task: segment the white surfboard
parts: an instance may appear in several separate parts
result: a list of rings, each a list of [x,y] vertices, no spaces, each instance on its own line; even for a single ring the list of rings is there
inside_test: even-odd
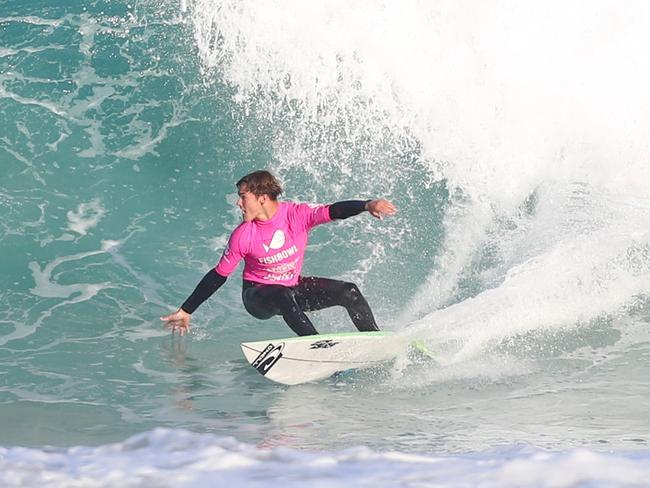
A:
[[[394,359],[406,345],[391,332],[384,331],[316,335],[242,343],[241,348],[248,362],[261,374],[271,380],[287,385],[293,385],[323,379],[345,370],[367,368]]]

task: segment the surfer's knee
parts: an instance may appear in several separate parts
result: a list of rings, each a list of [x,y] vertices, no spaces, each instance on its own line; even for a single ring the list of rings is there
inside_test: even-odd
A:
[[[360,291],[356,284],[349,282],[344,282],[342,285],[342,294],[343,300],[346,304],[353,305],[364,299]]]
[[[254,317],[261,320],[266,320],[277,314],[275,312],[275,311],[258,303],[252,303],[249,301],[243,300],[244,307],[249,314]]]

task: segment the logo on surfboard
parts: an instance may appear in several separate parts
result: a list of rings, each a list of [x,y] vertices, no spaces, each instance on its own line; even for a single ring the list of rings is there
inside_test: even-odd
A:
[[[315,342],[310,345],[310,349],[326,349],[331,348],[340,343],[333,340],[329,339],[327,340],[320,340]]]
[[[256,359],[253,361],[252,365],[261,375],[266,375],[268,372],[277,362],[282,356],[282,351],[284,348],[285,344],[283,343],[276,345],[269,343]]]

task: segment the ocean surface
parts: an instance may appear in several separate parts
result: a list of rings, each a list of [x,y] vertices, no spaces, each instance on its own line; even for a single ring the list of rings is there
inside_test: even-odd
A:
[[[523,486],[574,487],[647,486],[650,479],[650,86],[650,4],[634,1],[549,2],[144,0],[0,0],[0,485],[4,487],[405,486]],[[230,232],[239,223],[234,181],[258,168],[272,169],[284,183],[286,199],[319,203],[385,196],[398,206],[398,215],[380,221],[364,215],[313,230],[303,272],[355,281],[367,297],[382,328],[428,343],[437,361],[422,361],[405,351],[393,364],[315,383],[286,388],[266,380],[244,362],[239,342],[292,335],[279,317],[258,322],[241,305],[239,271],[193,315],[193,335],[172,337],[158,318],[176,309],[220,256]],[[311,315],[320,332],[354,331],[344,311],[331,309]]]

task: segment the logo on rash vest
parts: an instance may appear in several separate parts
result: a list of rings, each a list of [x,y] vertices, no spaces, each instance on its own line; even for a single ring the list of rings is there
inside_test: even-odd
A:
[[[331,348],[340,343],[334,341],[330,339],[326,340],[322,340],[315,342],[310,345],[310,349],[324,349]]]
[[[275,346],[271,343],[269,343],[256,359],[253,361],[252,365],[261,375],[266,375],[268,372],[277,362],[282,356],[282,351],[285,344],[281,343]]]
[[[268,265],[278,263],[283,260],[288,258],[288,257],[292,256],[298,252],[298,247],[294,245],[289,248],[279,252],[273,255],[264,257],[259,257],[258,260],[259,263]]]
[[[269,245],[263,244],[264,249],[268,253],[270,249],[280,249],[285,243],[285,235],[282,230],[278,229],[273,235],[271,241]]]

